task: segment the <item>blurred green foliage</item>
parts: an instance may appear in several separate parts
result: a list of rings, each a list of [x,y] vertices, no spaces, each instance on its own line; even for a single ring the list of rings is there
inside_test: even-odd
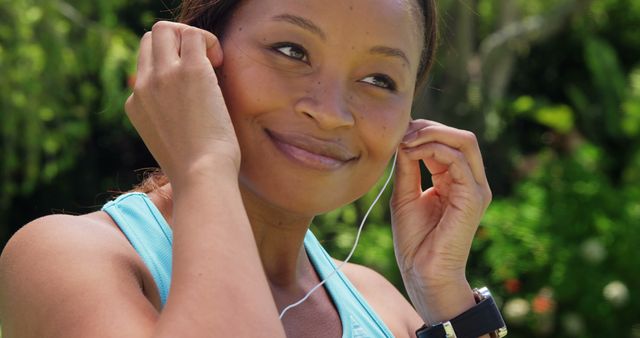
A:
[[[428,87],[416,101],[415,117],[429,118],[474,131],[478,135],[495,198],[485,216],[472,249],[468,272],[472,285],[489,285],[501,302],[511,337],[640,337],[640,261],[635,257],[640,237],[640,37],[640,2],[633,0],[532,0],[443,0],[439,2],[441,18],[441,50]],[[172,18],[172,5],[156,1],[0,0],[0,217],[2,244],[21,225],[36,217],[54,212],[82,213],[94,210],[108,199],[112,191],[126,190],[141,177],[136,170],[155,165],[123,114],[122,105],[130,89],[139,36],[159,18]],[[353,261],[374,267],[402,289],[394,257],[389,221],[388,189],[369,217]],[[355,238],[356,227],[382,185],[382,181],[358,202],[318,217],[312,227],[329,251],[338,259],[346,257]]]

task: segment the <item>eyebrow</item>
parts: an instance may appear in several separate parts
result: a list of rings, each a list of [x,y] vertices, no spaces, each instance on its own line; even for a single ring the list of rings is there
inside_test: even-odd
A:
[[[404,61],[406,66],[409,66],[411,63],[408,58],[406,54],[401,49],[383,46],[374,46],[376,47],[372,47],[369,51],[371,54],[375,54],[388,57],[395,57],[400,58]]]
[[[295,15],[289,14],[281,14],[273,17],[273,21],[280,21],[290,23],[304,29],[309,31],[317,35],[324,40],[326,40],[326,35],[323,30],[311,21],[303,17]]]
[[[286,22],[297,26],[319,36],[321,39],[326,40],[326,35],[323,30],[310,20],[303,17],[291,14],[281,14],[273,17],[272,20],[277,21]],[[372,54],[388,57],[394,57],[402,59],[407,67],[411,64],[406,54],[401,49],[383,46],[374,46],[368,52]]]

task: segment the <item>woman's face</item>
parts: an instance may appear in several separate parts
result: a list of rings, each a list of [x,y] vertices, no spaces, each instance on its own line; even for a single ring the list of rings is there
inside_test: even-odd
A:
[[[313,215],[331,210],[352,201],[368,191],[380,176],[407,129],[422,45],[421,37],[420,12],[413,0],[247,0],[237,10],[227,26],[223,41],[224,61],[219,73],[221,86],[239,141],[242,153],[240,180],[243,188],[274,205],[303,215]]]

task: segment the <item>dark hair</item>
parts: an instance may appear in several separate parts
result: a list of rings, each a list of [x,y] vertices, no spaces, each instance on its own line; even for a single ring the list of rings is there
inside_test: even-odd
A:
[[[238,0],[183,0],[179,8],[179,13],[176,21],[210,31],[222,39],[229,20],[234,12],[242,1]],[[435,0],[416,0],[423,15],[424,37],[424,43],[416,83],[416,92],[418,92],[426,82],[427,78],[435,57],[437,42],[437,14]],[[167,177],[163,174],[161,170],[157,169],[146,173],[142,182],[134,188],[134,191],[141,191],[147,193],[155,190],[169,182]]]

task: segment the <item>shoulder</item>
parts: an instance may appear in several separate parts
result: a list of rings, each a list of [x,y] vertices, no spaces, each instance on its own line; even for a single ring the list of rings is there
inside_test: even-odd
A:
[[[95,213],[77,216],[61,214],[51,215],[39,218],[25,225],[12,236],[4,250],[2,256],[10,255],[15,251],[27,250],[22,254],[29,254],[31,250],[35,250],[34,254],[47,249],[53,249],[62,250],[68,248],[71,243],[79,249],[96,250],[112,247],[125,246],[117,230],[106,221],[106,215],[101,215],[100,211]]]
[[[0,268],[5,272],[28,272],[36,273],[40,271],[23,263],[30,263],[40,267],[46,263],[54,263],[58,265],[72,263],[61,258],[73,258],[71,261],[76,263],[86,259],[94,259],[97,255],[104,259],[106,255],[126,252],[126,243],[115,228],[110,226],[95,213],[81,216],[63,215],[52,215],[39,218],[27,224],[14,234],[5,247],[0,258]],[[13,276],[12,274],[2,273],[3,278]]]
[[[422,320],[412,306],[402,294],[384,276],[372,269],[361,265],[350,263],[346,263],[342,269],[345,274],[362,295],[369,304],[385,323],[396,337],[413,337],[416,331],[422,324]]]
[[[37,219],[24,226],[9,240],[0,257],[0,316],[3,320],[3,331],[25,337],[48,336],[72,336],[73,326],[77,326],[78,332],[86,332],[86,326],[100,326],[95,322],[113,302],[108,299],[120,299],[120,295],[127,293],[134,299],[140,295],[141,277],[132,247],[128,245],[126,238],[99,213],[79,216],[51,215]],[[82,324],[77,321],[81,319],[85,319]]]
[[[45,263],[66,264],[72,265],[61,258],[74,258],[70,261],[78,263],[86,259],[104,258],[116,256],[121,253],[125,257],[129,251],[126,240],[116,228],[112,226],[98,213],[79,216],[65,215],[51,215],[36,219],[24,226],[14,234],[5,247],[0,258],[0,269],[10,269],[12,273],[23,267],[22,263],[32,263],[39,266]],[[27,270],[36,272],[34,268]]]

